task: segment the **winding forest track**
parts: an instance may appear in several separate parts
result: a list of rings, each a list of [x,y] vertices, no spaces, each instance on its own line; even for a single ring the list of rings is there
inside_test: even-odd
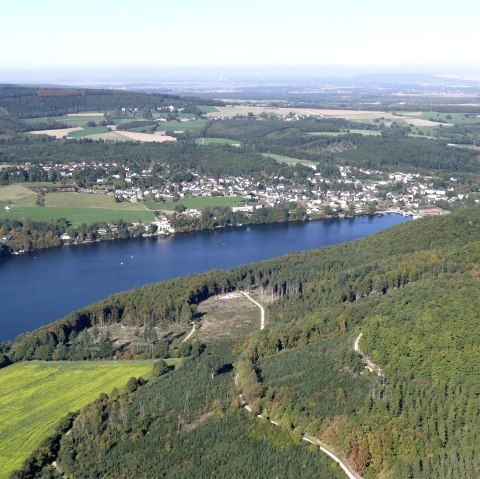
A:
[[[319,447],[322,452],[326,454],[338,464],[345,473],[349,479],[363,479],[363,477],[358,474],[350,467],[348,463],[337,456],[330,448],[317,438],[304,434],[302,437],[303,440]],[[260,308],[261,314],[260,330],[265,329],[265,309],[246,292],[241,293]],[[253,411],[249,404],[245,401],[242,394],[240,394],[239,398],[243,408],[252,414]],[[269,418],[266,419],[275,426],[279,426],[279,423]],[[256,414],[257,418],[263,419],[262,414]],[[361,336],[361,334],[354,345],[358,347],[358,342]],[[237,376],[235,376],[235,383],[237,386]]]
[[[385,377],[384,371],[375,363],[367,356],[361,351],[359,343],[363,333],[361,332],[356,339],[354,343],[354,351],[361,356],[362,361],[365,365],[368,370],[377,374],[378,376]]]

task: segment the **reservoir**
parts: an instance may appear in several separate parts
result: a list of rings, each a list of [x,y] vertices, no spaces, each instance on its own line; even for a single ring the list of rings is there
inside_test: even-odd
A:
[[[204,272],[215,268],[228,269],[235,266],[268,259],[291,252],[308,250],[351,240],[374,233],[387,227],[410,220],[398,215],[388,215],[291,223],[254,225],[236,228],[133,240],[113,241],[36,251],[22,256],[11,256],[0,259],[0,341],[11,339],[23,332],[30,331],[60,318],[70,312],[115,293],[143,285],[189,274]]]

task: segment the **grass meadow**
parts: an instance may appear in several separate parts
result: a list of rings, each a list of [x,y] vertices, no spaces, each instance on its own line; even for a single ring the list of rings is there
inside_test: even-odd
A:
[[[146,209],[139,203],[122,202],[120,203],[115,202],[114,197],[101,194],[97,195],[93,194],[71,193],[49,193],[45,195],[45,207],[51,207],[74,208],[93,208],[116,209],[124,211],[130,210],[139,211],[143,211]]]
[[[377,130],[369,130],[355,129],[351,129],[347,131],[333,132],[309,132],[310,135],[317,136],[341,136],[349,134],[358,134],[366,136],[380,136],[381,132]]]
[[[301,164],[305,166],[316,166],[316,163],[312,161],[301,159],[299,159],[283,155],[281,155],[270,153],[262,153],[263,156],[267,157],[272,158],[281,163],[285,163],[290,165]]]
[[[53,120],[74,126],[85,127],[87,123],[91,121],[98,122],[104,120],[103,114],[98,115],[92,114],[89,116],[72,116],[68,115],[38,118],[27,118],[23,120],[32,126],[32,129],[35,129],[35,125],[39,123],[52,121]]]
[[[204,113],[212,113],[220,111],[215,107],[213,106],[198,106],[199,109]]]
[[[0,218],[24,219],[29,218],[38,221],[44,221],[53,219],[66,218],[72,225],[77,226],[85,223],[89,224],[99,222],[113,222],[122,219],[130,222],[151,221],[155,219],[153,212],[146,209],[143,204],[126,202],[116,203],[113,196],[69,193],[46,193],[45,198],[45,207],[35,206],[36,194],[21,185],[11,185],[0,189]],[[10,204],[10,210],[5,209],[6,204]]]
[[[152,376],[152,361],[138,361],[126,362],[100,361],[97,362],[26,362],[13,365],[0,370],[0,479],[7,479],[11,471],[20,466],[22,462],[54,429],[55,424],[68,413],[76,411],[91,402],[102,393],[109,393],[115,388],[122,390],[129,378],[133,376],[147,379]]]
[[[206,137],[208,138],[198,138],[195,140],[196,144],[205,146],[216,145],[222,145],[226,144],[238,146],[241,146],[241,142],[237,140],[234,140],[222,138],[210,138]]]
[[[38,195],[27,188],[21,185],[15,184],[17,185],[12,185],[0,187],[0,201],[6,203],[4,204],[10,203],[21,206],[34,206]]]
[[[157,131],[184,131],[199,130],[203,129],[208,121],[201,119],[195,119],[197,120],[184,121],[186,122],[173,121],[159,122],[157,126]]]
[[[83,130],[79,130],[68,133],[67,138],[81,138],[92,135],[99,134],[107,133],[109,129],[105,126],[88,127],[84,126]]]
[[[90,208],[71,208],[49,207],[12,207],[9,212],[4,209],[0,210],[0,217],[4,218],[23,219],[29,218],[35,221],[46,221],[56,219],[65,218],[74,226],[78,226],[84,223],[89,224],[100,222],[108,223],[117,221],[122,219],[128,222],[154,221],[154,212],[145,210],[141,211],[118,209]]]

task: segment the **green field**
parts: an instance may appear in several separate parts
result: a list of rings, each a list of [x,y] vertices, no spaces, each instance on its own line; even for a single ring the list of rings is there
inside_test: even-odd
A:
[[[68,208],[95,208],[112,209],[126,211],[146,211],[143,205],[139,203],[124,202],[118,203],[115,200],[113,196],[101,194],[71,193],[47,193],[45,196],[45,207]]]
[[[213,106],[198,106],[199,109],[204,113],[212,113],[220,111],[215,107]]]
[[[0,370],[0,479],[6,479],[11,471],[20,466],[23,460],[52,432],[56,423],[69,412],[73,412],[93,401],[101,392],[110,393],[113,388],[122,388],[131,376],[150,378],[153,361],[110,362],[51,362],[47,363],[35,362],[19,363]]]
[[[85,137],[90,135],[106,133],[108,132],[108,128],[105,126],[98,126],[96,127],[83,127],[83,130],[79,130],[68,133],[67,138],[80,138]]]
[[[172,121],[162,122],[158,123],[157,128],[158,131],[177,131],[194,130],[198,130],[203,129],[208,121],[201,119],[192,120],[187,122]]]
[[[42,122],[49,122],[53,120],[75,127],[81,127],[85,129],[81,131],[72,132],[67,136],[70,138],[80,138],[98,134],[104,134],[108,132],[107,127],[103,126],[91,127],[87,127],[88,122],[93,121],[97,123],[104,120],[103,114],[97,116],[93,115],[89,116],[67,116],[69,115],[38,118],[26,118],[24,121],[31,125],[33,130],[35,130],[35,125]],[[178,121],[170,121],[157,123],[156,129],[160,131],[173,131],[196,130],[203,129],[208,120],[200,119],[191,120],[196,116],[192,114],[180,114],[179,117],[189,119],[189,121],[182,122]],[[133,118],[112,118],[113,122],[118,125],[136,120]],[[142,131],[143,128],[131,130],[134,131]]]
[[[452,112],[448,113],[432,112],[422,112],[418,114],[407,114],[401,115],[410,118],[419,118],[425,120],[429,120],[441,122],[444,122],[448,124],[465,124],[480,123],[480,117],[476,116],[476,114],[474,118],[466,118],[464,113],[456,113]]]
[[[136,211],[121,209],[87,208],[34,207],[14,207],[8,212],[4,209],[0,210],[0,217],[4,218],[21,219],[30,218],[37,221],[45,221],[55,219],[66,218],[74,227],[84,223],[89,224],[100,222],[108,223],[117,221],[122,219],[128,222],[154,221],[154,212],[145,210],[141,211]]]
[[[377,130],[367,130],[355,129],[351,129],[347,131],[346,130],[338,132],[309,132],[310,135],[317,136],[340,136],[350,134],[358,134],[366,136],[380,136],[381,132]]]
[[[237,140],[234,140],[222,138],[198,138],[194,141],[199,145],[203,145],[207,146],[212,145],[222,145],[226,144],[238,146],[241,146],[241,142]]]
[[[246,199],[240,196],[230,197],[224,197],[221,196],[217,197],[207,197],[183,198],[176,202],[170,201],[159,202],[155,203],[152,198],[145,199],[145,205],[152,210],[160,210],[173,211],[177,205],[181,204],[187,208],[200,210],[206,207],[213,206],[227,206],[231,207],[239,203],[245,203]]]
[[[113,222],[121,219],[132,222],[143,221],[153,221],[155,217],[153,212],[146,210],[142,204],[126,202],[116,203],[113,196],[70,193],[46,193],[45,198],[45,207],[39,207],[35,205],[37,195],[28,189],[20,185],[12,185],[0,188],[0,217],[4,218],[21,219],[30,218],[34,220],[43,221],[54,219],[65,218],[74,226],[80,225],[84,223],[90,224],[98,222]],[[6,204],[10,204],[10,211],[5,210]]]
[[[25,122],[31,125],[34,130],[36,124],[43,122],[49,122],[53,120],[64,123],[69,125],[76,126],[84,127],[89,121],[99,122],[104,120],[103,114],[99,115],[93,115],[89,116],[67,116],[69,115],[37,118],[28,118],[24,119]]]
[[[263,156],[267,157],[272,158],[281,163],[286,163],[291,165],[300,164],[301,164],[305,166],[316,166],[316,163],[312,161],[290,157],[287,156],[270,153],[262,153]]]
[[[107,131],[109,132],[94,134],[92,134],[82,137],[94,140],[121,141],[122,142],[128,141],[132,141],[132,140],[114,131]]]
[[[10,203],[21,206],[34,206],[38,195],[25,187],[21,185],[10,185],[8,186],[0,187],[0,201],[4,202],[5,204]]]

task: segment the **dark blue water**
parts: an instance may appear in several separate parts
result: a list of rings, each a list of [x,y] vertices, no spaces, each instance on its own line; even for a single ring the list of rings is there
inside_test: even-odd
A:
[[[226,269],[239,265],[275,257],[289,252],[307,250],[350,240],[371,234],[387,227],[408,220],[398,215],[352,218],[299,223],[260,225],[217,231],[199,232],[174,236],[100,243],[43,250],[21,256],[12,256],[0,260],[0,340],[11,339],[20,333],[31,330],[60,318],[70,312],[114,293],[142,285],[188,274],[203,272],[216,268]]]

